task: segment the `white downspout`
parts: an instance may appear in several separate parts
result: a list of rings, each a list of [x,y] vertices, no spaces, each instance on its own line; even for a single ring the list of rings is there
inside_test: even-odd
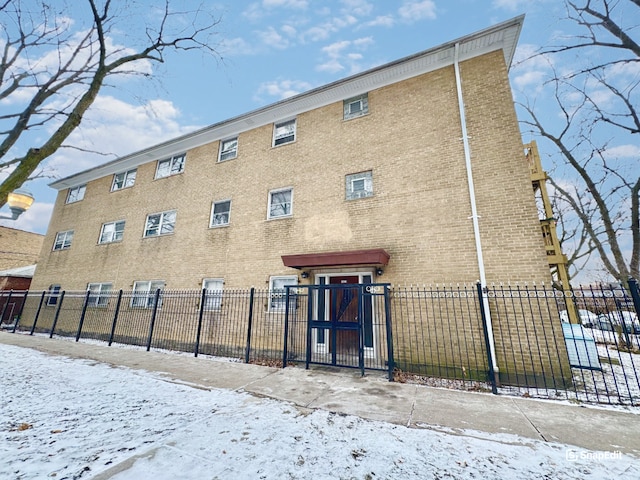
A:
[[[454,48],[454,66],[461,124],[462,136],[470,197],[473,226],[479,270],[481,286],[484,288],[487,284],[481,242],[474,185],[472,173],[471,158],[466,122],[465,109],[463,99],[460,73],[459,66],[459,43],[456,43]],[[484,293],[482,297],[483,306],[485,311],[489,346],[494,372],[498,374],[498,365],[497,365],[493,330],[487,295]]]

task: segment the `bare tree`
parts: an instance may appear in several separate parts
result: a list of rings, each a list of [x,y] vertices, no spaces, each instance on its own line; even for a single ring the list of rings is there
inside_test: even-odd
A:
[[[527,116],[522,122],[535,134],[549,141],[555,163],[552,185],[559,200],[569,207],[580,223],[584,238],[577,242],[577,251],[570,254],[576,260],[594,251],[607,272],[619,281],[626,281],[630,275],[638,279],[640,258],[640,118],[638,88],[640,81],[640,46],[637,40],[638,24],[627,23],[640,21],[640,0],[588,0],[581,2],[565,0],[567,20],[578,26],[581,34],[560,39],[559,44],[543,48],[536,56],[544,56],[550,66],[551,78],[546,84],[548,96],[558,109],[541,111],[541,102],[520,102]]]
[[[219,20],[200,7],[190,11],[173,10],[170,0],[150,9],[149,2],[98,0],[78,0],[68,3],[57,0],[0,0],[0,101],[13,110],[8,112],[4,105],[0,117],[0,173],[9,174],[0,186],[0,207],[6,203],[7,195],[37,173],[38,166],[59,149],[78,126],[109,78],[116,75],[136,75],[151,76],[150,64],[164,63],[168,51],[199,50],[218,57],[210,39]],[[26,136],[36,131],[45,140],[23,147]],[[126,45],[116,45],[115,37],[126,40]],[[145,15],[136,16],[135,11]]]

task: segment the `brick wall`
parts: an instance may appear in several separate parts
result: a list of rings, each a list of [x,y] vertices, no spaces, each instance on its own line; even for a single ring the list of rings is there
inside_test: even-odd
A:
[[[0,226],[0,270],[4,270],[36,264],[43,245],[44,236],[43,235]]]

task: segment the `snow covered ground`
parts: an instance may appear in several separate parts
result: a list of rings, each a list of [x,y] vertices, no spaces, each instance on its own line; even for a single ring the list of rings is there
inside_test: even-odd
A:
[[[509,435],[494,436],[476,431],[444,433],[428,429],[410,428],[324,411],[301,410],[290,404],[231,391],[206,389],[171,383],[149,372],[116,367],[91,361],[48,356],[32,350],[0,344],[1,393],[2,411],[0,418],[0,479],[161,479],[423,479],[427,478],[576,479],[640,478],[640,460],[615,452],[591,452],[564,445],[546,443]]]

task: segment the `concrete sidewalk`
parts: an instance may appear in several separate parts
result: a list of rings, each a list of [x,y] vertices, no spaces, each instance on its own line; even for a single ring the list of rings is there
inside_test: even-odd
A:
[[[290,402],[304,409],[323,409],[413,427],[430,429],[469,436],[475,431],[497,434],[510,434],[532,439],[567,444],[583,449],[625,453],[640,459],[640,411],[580,406],[557,402],[468,392],[389,382],[384,375],[375,373],[361,378],[359,372],[318,368],[307,370],[297,367],[282,369],[239,363],[219,361],[203,357],[196,358],[186,354],[176,355],[139,349],[113,347],[38,336],[0,332],[0,342],[41,351],[53,355],[90,359],[105,363],[156,372],[168,381],[192,385],[199,388],[217,388],[230,389]],[[495,435],[497,441],[516,441],[513,437]]]

